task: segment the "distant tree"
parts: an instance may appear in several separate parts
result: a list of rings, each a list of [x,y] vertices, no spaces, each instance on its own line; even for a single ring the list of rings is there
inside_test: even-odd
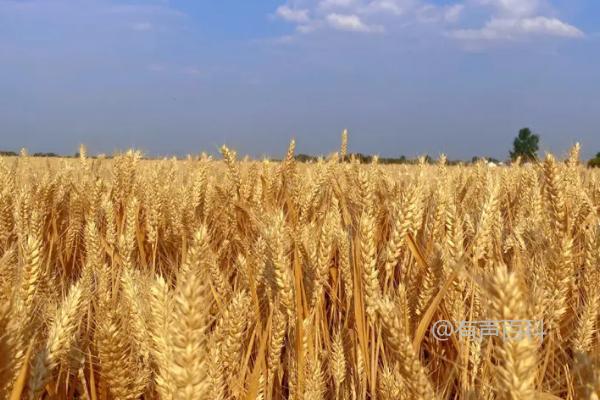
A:
[[[486,162],[490,162],[493,163],[498,164],[501,162],[497,159],[492,157],[487,157],[473,156],[470,162],[474,164],[482,160]]]
[[[523,161],[534,161],[537,157],[537,152],[539,148],[539,135],[532,133],[529,128],[522,128],[519,132],[517,137],[513,140],[513,149],[510,153],[511,160],[515,160],[519,155]]]
[[[383,157],[378,160],[382,164],[403,164],[407,162],[406,156],[402,155],[398,158],[390,157]]]
[[[361,164],[366,164],[371,163],[372,159],[372,156],[363,154],[361,153],[353,153],[349,155],[351,158],[353,157],[359,160]]]
[[[593,159],[589,160],[588,165],[590,167],[596,168],[600,168],[600,152],[596,154],[596,155]]]
[[[55,153],[51,152],[46,153],[42,152],[37,152],[33,154],[33,157],[57,157],[59,156]]]
[[[1,151],[0,149],[0,156],[17,156],[17,153],[13,151]]]
[[[315,161],[316,159],[316,157],[309,155],[300,153],[295,156],[295,159],[300,162],[304,162]]]
[[[471,163],[474,164],[478,163],[479,161],[492,162],[496,162],[496,159],[491,157],[473,156],[471,159]]]

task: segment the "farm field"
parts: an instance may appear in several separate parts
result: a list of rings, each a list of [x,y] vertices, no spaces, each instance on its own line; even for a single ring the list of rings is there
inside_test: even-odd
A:
[[[347,156],[344,144],[339,152],[313,163],[296,162],[293,141],[282,162],[239,160],[233,150],[221,147],[222,160],[203,156],[186,160],[145,160],[134,150],[112,158],[44,159],[25,156],[0,158],[0,399],[385,399],[598,399],[600,395],[600,171],[580,165],[577,145],[564,161],[549,155],[538,162],[492,168],[482,161],[472,165],[448,166],[443,155],[434,164],[398,165],[362,164]],[[509,334],[517,321],[528,326],[518,337]],[[448,321],[451,332],[438,330],[440,321]]]

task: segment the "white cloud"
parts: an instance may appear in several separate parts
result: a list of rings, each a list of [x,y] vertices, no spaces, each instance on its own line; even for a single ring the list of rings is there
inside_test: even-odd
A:
[[[490,18],[481,28],[469,29],[457,29],[450,32],[449,36],[463,41],[480,42],[521,40],[526,38],[545,37],[580,38],[584,36],[583,32],[575,26],[565,22],[555,17],[544,16],[543,11],[548,9],[549,3],[545,0],[478,0],[479,4],[493,9]]]
[[[449,6],[440,7],[429,4],[426,4],[419,8],[416,13],[417,18],[420,22],[435,23],[445,22],[448,23],[456,23],[461,17],[464,7],[462,4],[457,4]]]
[[[462,4],[457,4],[449,6],[445,9],[444,16],[444,20],[448,21],[449,22],[455,22],[459,20],[464,10],[464,5]]]
[[[290,22],[301,23],[305,23],[310,20],[309,15],[309,11],[306,9],[293,9],[286,5],[283,5],[278,7],[275,13],[279,17]]]
[[[406,31],[403,27],[411,27],[418,31],[420,25],[427,26],[424,31],[434,36],[447,36],[463,41],[479,42],[520,40],[525,38],[546,37],[576,38],[584,36],[583,32],[575,26],[561,20],[556,9],[552,7],[551,0],[453,0],[444,5],[435,4],[434,0],[289,0],[277,8],[276,15],[295,25],[297,34],[305,34],[328,29],[369,33],[385,31],[395,33]]]
[[[524,17],[534,15],[538,11],[541,4],[541,0],[479,0],[482,5],[489,5],[493,7],[503,15],[508,16]]]
[[[555,18],[550,18],[538,16],[530,18],[515,18],[511,19],[503,18],[493,18],[480,29],[465,29],[455,30],[450,33],[453,37],[463,40],[510,40],[519,39],[530,36],[549,36],[569,38],[578,38],[584,36],[583,32],[574,26],[561,21]]]
[[[131,15],[150,19],[158,17],[163,18],[176,18],[185,17],[186,14],[174,8],[168,7],[170,5],[157,3],[158,4],[113,4],[111,5],[107,4],[98,10],[103,14],[118,15],[127,16]],[[68,5],[72,6],[71,1]],[[98,6],[102,5],[98,2]]]
[[[330,11],[334,10],[339,11],[344,11],[359,14],[374,14],[378,13],[399,15],[403,14],[409,9],[413,7],[421,1],[419,0],[317,0],[316,8],[320,10]]]
[[[392,18],[413,18],[418,21],[416,14],[419,6],[428,5],[427,0],[288,0],[277,8],[273,14],[279,18],[294,24],[298,33],[305,34],[328,28],[337,30],[370,33],[381,32],[385,31],[385,26],[393,24]],[[460,13],[462,6],[448,6],[440,7],[433,5],[429,5],[435,12],[435,20],[447,22],[457,18]]]
[[[318,8],[326,10],[331,9],[347,8],[356,5],[356,0],[323,0],[318,3]]]
[[[383,14],[399,16],[404,15],[417,8],[421,5],[428,5],[420,0],[371,0],[366,2],[357,10],[361,13],[368,14]]]
[[[317,30],[320,24],[318,21],[316,22],[309,23],[302,25],[298,25],[296,29],[299,33],[306,34],[313,32]]]
[[[356,15],[352,14],[348,15],[332,13],[332,14],[327,15],[326,20],[331,27],[338,30],[348,31],[363,32],[380,32],[384,29],[379,26],[371,26],[367,25]]]

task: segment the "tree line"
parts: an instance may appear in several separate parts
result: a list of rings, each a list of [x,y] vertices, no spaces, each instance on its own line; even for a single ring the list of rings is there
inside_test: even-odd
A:
[[[513,141],[513,147],[509,154],[510,160],[514,161],[518,159],[522,162],[529,162],[538,160],[538,155],[540,135],[532,132],[530,128],[525,127],[519,130],[518,134]],[[371,163],[377,157],[378,162],[382,164],[416,164],[420,162],[420,158],[414,159],[408,158],[403,155],[396,158],[392,157],[381,157],[359,153],[350,153],[345,159],[357,159],[362,163]],[[316,162],[319,158],[318,156],[303,154],[296,154],[295,159],[300,162]],[[72,156],[59,155],[52,152],[46,153],[38,152],[31,156],[36,157],[79,157],[79,151]],[[474,156],[469,162],[475,163],[481,160],[498,164],[501,162],[493,157],[484,157]],[[600,167],[600,152],[598,152],[595,157],[588,161],[588,167]],[[0,156],[17,156],[18,154],[13,151],[0,151]],[[461,160],[447,160],[447,165],[457,165],[465,162]],[[433,163],[434,159],[427,154],[422,159],[426,163]]]

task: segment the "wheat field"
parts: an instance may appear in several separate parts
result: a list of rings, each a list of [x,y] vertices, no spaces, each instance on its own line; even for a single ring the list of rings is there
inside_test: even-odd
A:
[[[537,163],[491,168],[483,161],[473,165],[449,166],[442,155],[435,164],[399,165],[362,164],[346,155],[346,137],[339,152],[311,164],[295,162],[293,140],[283,162],[238,160],[234,151],[222,146],[222,160],[203,155],[182,160],[146,160],[133,150],[110,159],[91,158],[42,160],[26,156],[0,158],[0,399],[286,399],[598,399],[600,395],[600,237],[600,172],[580,166],[578,145],[563,162],[550,155]],[[507,340],[499,336],[437,338],[431,328],[439,321],[543,320],[544,335]]]

